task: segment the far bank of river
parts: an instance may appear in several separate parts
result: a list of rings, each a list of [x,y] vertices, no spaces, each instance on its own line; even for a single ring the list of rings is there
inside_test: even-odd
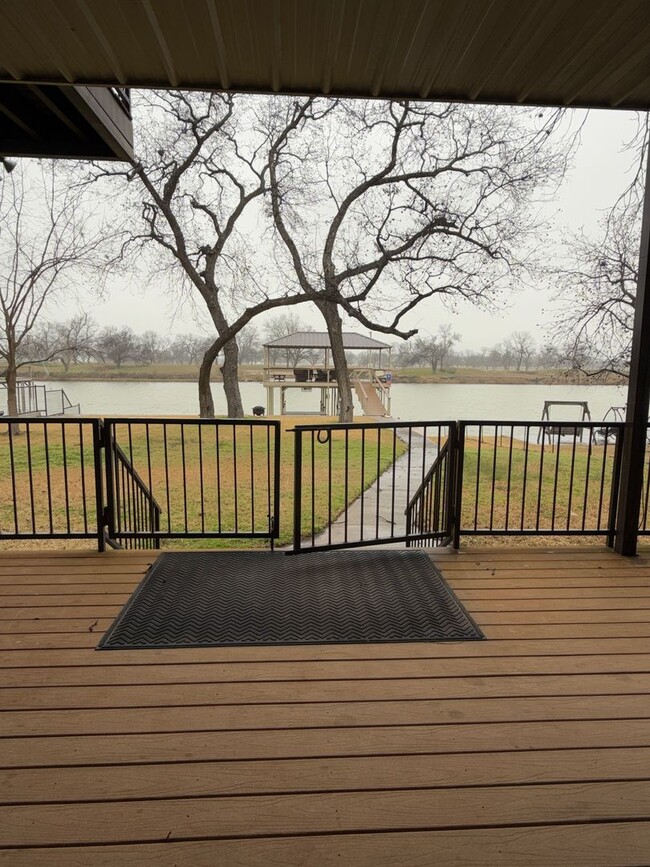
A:
[[[593,420],[601,420],[611,405],[625,404],[626,388],[620,385],[512,384],[416,383],[395,383],[392,388],[391,416],[404,420],[502,420],[523,421],[540,419],[544,400],[587,401]],[[198,411],[197,388],[195,382],[75,381],[48,380],[47,385],[53,389],[63,388],[73,403],[81,405],[82,414],[111,416],[120,415],[144,416],[149,415],[196,415]],[[318,405],[318,391],[291,390],[287,401],[289,411],[300,413],[316,412]],[[251,413],[253,405],[265,405],[265,390],[260,382],[241,382],[241,390],[245,411]],[[227,409],[221,385],[215,382],[213,389],[216,413],[224,415]],[[557,407],[551,418],[572,420],[579,418],[577,407]]]

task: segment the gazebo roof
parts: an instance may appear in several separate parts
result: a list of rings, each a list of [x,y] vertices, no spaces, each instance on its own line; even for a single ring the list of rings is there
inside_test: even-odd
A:
[[[283,337],[265,344],[263,347],[273,349],[279,348],[288,349],[324,349],[330,347],[330,341],[328,332],[306,331],[301,331]],[[361,334],[350,332],[343,332],[343,342],[345,350],[380,349],[389,349],[390,345]]]
[[[611,0],[587,3],[582,0],[493,0],[489,3],[472,0],[410,0],[398,4],[381,0],[245,0],[191,0],[158,2],[122,0],[101,3],[84,0],[24,0],[3,3],[0,32],[0,81],[27,84],[87,84],[400,98],[650,109],[650,4],[645,0]]]

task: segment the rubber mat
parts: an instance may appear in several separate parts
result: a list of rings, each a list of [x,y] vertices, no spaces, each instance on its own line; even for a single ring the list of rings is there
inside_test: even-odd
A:
[[[317,552],[295,557],[273,552],[173,552],[160,555],[98,646],[102,649],[342,643],[474,640],[484,637],[425,553],[418,551],[359,551]]]

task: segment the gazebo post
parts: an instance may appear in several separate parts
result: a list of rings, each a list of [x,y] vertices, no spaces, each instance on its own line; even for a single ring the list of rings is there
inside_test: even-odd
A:
[[[648,259],[650,246],[650,147],[646,167],[645,191],[640,244],[640,253],[627,401],[626,424],[622,452],[620,483],[614,550],[618,553],[627,556],[636,555],[640,512],[644,478],[644,471],[650,398],[650,276]]]

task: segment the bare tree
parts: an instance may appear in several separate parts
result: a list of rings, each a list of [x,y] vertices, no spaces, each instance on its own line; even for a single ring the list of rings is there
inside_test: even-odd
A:
[[[211,345],[212,340],[204,336],[190,333],[183,333],[176,336],[170,345],[169,350],[174,363],[189,364],[198,364],[207,348]]]
[[[441,349],[440,345],[435,337],[430,336],[428,337],[418,337],[414,338],[411,344],[411,351],[409,363],[414,365],[425,363],[431,367],[432,372],[436,372],[440,364]]]
[[[53,333],[52,340],[55,346],[60,347],[56,357],[63,365],[66,374],[72,364],[97,357],[97,351],[98,331],[96,323],[88,313],[80,313],[65,321],[52,323],[51,329]]]
[[[497,291],[512,286],[514,269],[521,264],[518,250],[536,228],[530,205],[543,186],[545,192],[563,177],[570,142],[563,138],[562,112],[499,107],[400,102],[330,102],[308,99],[276,107],[268,122],[276,138],[270,152],[270,196],[276,229],[301,288],[315,301],[327,324],[341,398],[340,417],[344,422],[352,419],[352,397],[343,343],[341,310],[373,330],[408,337],[413,331],[404,330],[403,320],[419,303],[435,295],[481,303],[493,300]]]
[[[239,352],[239,357],[242,362],[255,364],[260,361],[262,356],[261,343],[261,338],[256,328],[251,324],[243,327],[238,333],[236,338]]]
[[[50,361],[73,349],[79,335],[65,329],[57,331],[50,329],[35,340],[36,330],[57,295],[74,288],[75,279],[86,269],[100,268],[99,251],[107,236],[96,215],[90,211],[82,190],[74,189],[60,177],[51,162],[23,164],[0,183],[0,357],[5,363],[3,374],[6,382],[8,413],[15,416],[17,410],[17,373],[21,366]]]
[[[442,323],[437,330],[436,338],[440,348],[439,361],[440,368],[444,369],[445,364],[454,346],[460,339],[460,334],[455,331],[450,323]]]
[[[109,326],[100,333],[98,340],[98,349],[102,358],[109,361],[119,368],[127,361],[138,361],[140,354],[140,342],[133,330],[129,327],[121,327]]]
[[[513,359],[517,371],[521,371],[522,365],[528,370],[529,363],[535,351],[535,343],[529,332],[515,331],[507,339],[504,344],[507,353]]]
[[[139,95],[135,110],[147,115],[137,157],[130,168],[100,167],[93,177],[119,177],[140,182],[131,200],[140,216],[140,227],[133,235],[132,241],[164,250],[163,267],[172,266],[176,275],[181,274],[184,286],[203,299],[218,336],[203,356],[199,374],[199,400],[201,416],[214,417],[214,405],[210,388],[211,369],[216,358],[223,352],[223,382],[229,417],[241,417],[244,413],[238,382],[238,332],[261,312],[305,300],[303,291],[284,289],[270,291],[265,269],[252,254],[253,247],[259,255],[260,233],[256,225],[257,246],[241,230],[243,213],[252,221],[261,219],[259,205],[267,189],[269,133],[256,125],[250,97],[232,94],[164,92]]]
[[[578,369],[590,375],[614,374],[627,377],[629,369],[637,283],[645,170],[650,132],[650,114],[640,116],[636,133],[626,147],[632,157],[633,174],[629,183],[614,205],[601,221],[597,237],[592,239],[581,233],[570,238],[564,247],[568,264],[549,272],[550,279],[560,291],[561,301],[554,330],[556,338],[565,347],[562,360],[574,369]]]
[[[147,330],[139,337],[137,357],[145,364],[150,365],[158,363],[162,360],[167,350],[168,342],[163,336],[151,330]]]
[[[434,372],[443,368],[454,344],[460,339],[460,335],[454,331],[452,326],[448,323],[440,325],[436,334],[413,339],[411,346],[410,363],[426,362]]]
[[[265,330],[265,342],[271,342],[301,332],[314,332],[313,327],[307,324],[297,315],[292,310],[281,314],[278,314],[268,321]],[[314,352],[304,348],[284,348],[283,353],[287,367],[295,368],[302,361],[312,361]]]

